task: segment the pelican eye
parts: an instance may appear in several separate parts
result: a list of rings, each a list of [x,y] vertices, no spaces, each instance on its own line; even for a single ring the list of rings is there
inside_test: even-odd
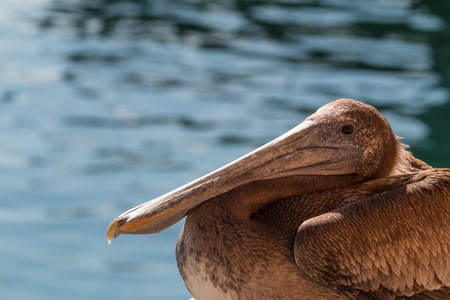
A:
[[[347,134],[345,135],[350,135],[354,133],[355,131],[355,126],[352,124],[344,124],[341,128],[342,133]]]

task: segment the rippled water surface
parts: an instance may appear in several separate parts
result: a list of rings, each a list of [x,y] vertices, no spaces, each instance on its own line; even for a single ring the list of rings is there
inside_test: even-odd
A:
[[[151,199],[210,171],[234,159],[290,129],[323,104],[342,97],[362,100],[379,108],[418,157],[435,166],[450,167],[450,135],[450,6],[444,1],[352,1],[348,0],[208,1],[17,0],[0,3],[0,236],[0,294],[2,299],[184,299],[190,297],[177,271],[174,250],[181,223],[155,236],[122,236],[110,245],[106,244],[106,228],[110,221],[126,209]]]

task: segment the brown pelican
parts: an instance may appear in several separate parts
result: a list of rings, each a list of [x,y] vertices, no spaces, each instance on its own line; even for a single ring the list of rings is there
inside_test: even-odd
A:
[[[162,196],[125,212],[110,224],[107,235],[109,240],[123,234],[141,234],[156,233],[174,224],[187,215],[184,226],[179,235],[176,250],[178,267],[188,289],[197,300],[226,299],[450,299],[450,170],[433,168],[412,156],[394,134],[388,122],[374,107],[350,99],[341,99],[325,105],[299,125],[276,139],[235,161],[211,173]]]

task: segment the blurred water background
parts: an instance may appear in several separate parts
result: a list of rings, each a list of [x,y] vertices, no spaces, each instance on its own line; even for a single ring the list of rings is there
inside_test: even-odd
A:
[[[435,166],[450,167],[450,1],[416,0],[230,0],[201,1],[197,0],[18,0],[0,2],[0,279],[0,299],[187,299],[189,295],[177,270],[174,252],[177,234],[183,222],[155,236],[122,236],[110,245],[106,244],[106,229],[109,222],[123,211],[173,189],[238,157],[292,128],[323,104],[342,97],[354,98],[374,105],[388,118],[396,132],[418,157]]]

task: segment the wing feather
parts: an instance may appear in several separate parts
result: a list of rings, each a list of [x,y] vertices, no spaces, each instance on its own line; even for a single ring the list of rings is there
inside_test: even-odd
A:
[[[353,293],[363,292],[373,294],[382,299],[393,299],[397,296],[402,297],[433,297],[433,292],[440,297],[447,295],[449,300],[450,275],[450,169],[430,169],[409,177],[398,187],[384,191],[377,180],[377,193],[355,200],[354,198],[331,212],[307,220],[298,228],[294,249],[295,258],[298,265],[304,272],[317,281],[328,286]]]

